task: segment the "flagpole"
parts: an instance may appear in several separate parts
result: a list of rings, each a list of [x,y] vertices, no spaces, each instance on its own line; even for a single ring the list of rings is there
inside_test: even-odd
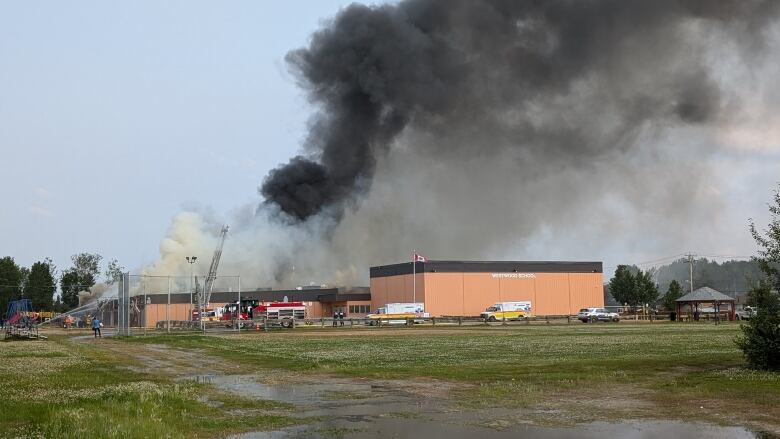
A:
[[[413,253],[413,303],[416,303],[416,258],[417,260],[416,250],[414,250]]]

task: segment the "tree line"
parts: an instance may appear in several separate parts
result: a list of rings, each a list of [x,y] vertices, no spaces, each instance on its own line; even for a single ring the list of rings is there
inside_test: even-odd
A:
[[[96,253],[79,253],[70,257],[72,265],[60,272],[49,257],[37,262],[30,267],[19,266],[11,256],[0,257],[0,316],[4,315],[11,301],[23,298],[30,299],[34,310],[63,312],[79,306],[79,292],[88,290],[101,280],[108,284],[114,283],[125,269],[115,259],[109,260],[101,271],[102,256]],[[56,295],[58,288],[60,293]]]
[[[634,310],[645,305],[654,306],[658,300],[660,293],[650,271],[643,271],[627,265],[619,265],[609,283],[608,290],[611,295],[618,303],[628,305]]]
[[[694,285],[710,286],[714,288],[713,284],[729,292],[728,284],[732,286],[732,291],[748,290],[748,303],[756,307],[757,312],[747,323],[740,326],[741,333],[734,341],[743,354],[750,368],[780,371],[780,186],[774,193],[773,202],[769,204],[770,221],[766,228],[760,229],[751,219],[750,231],[759,248],[758,255],[749,262],[735,261],[719,264],[705,259],[694,265],[694,274],[699,267],[699,277],[694,277]],[[652,278],[673,277],[668,282],[667,290],[662,299],[665,309],[676,310],[676,300],[683,296],[683,287],[674,277],[688,278],[689,272],[681,270],[688,262],[681,260],[658,270],[643,271],[634,266],[619,265],[608,285],[608,291],[614,299],[635,309],[644,304],[656,304],[660,297],[659,285]],[[717,281],[727,281],[723,284],[718,285]],[[744,282],[737,290],[736,284]]]
[[[670,264],[644,271],[633,265],[619,265],[606,288],[606,301],[610,303],[610,298],[621,305],[625,304],[634,307],[644,304],[653,305],[661,305],[668,310],[676,310],[676,300],[689,291],[689,263],[687,259],[680,259]],[[756,305],[753,288],[766,279],[766,273],[762,270],[760,260],[744,261],[727,261],[721,263],[703,258],[693,260],[693,282],[695,286],[707,286],[734,297],[740,293],[747,293],[747,304]],[[770,267],[780,268],[780,266],[770,262]]]

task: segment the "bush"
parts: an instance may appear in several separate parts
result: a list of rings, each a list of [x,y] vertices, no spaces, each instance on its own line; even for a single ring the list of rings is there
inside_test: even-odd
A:
[[[748,323],[741,326],[742,335],[736,338],[736,344],[741,350],[751,368],[766,370],[780,370],[780,303],[778,299],[778,295],[772,292],[770,284],[766,282],[762,282],[751,291],[756,300],[757,308],[757,313]]]

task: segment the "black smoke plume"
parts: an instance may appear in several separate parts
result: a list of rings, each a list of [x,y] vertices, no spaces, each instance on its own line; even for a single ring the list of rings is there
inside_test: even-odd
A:
[[[260,189],[267,205],[275,206],[294,221],[303,221],[325,210],[338,217],[346,205],[370,188],[377,161],[406,130],[433,138],[414,147],[432,148],[442,154],[469,149],[475,154],[495,155],[510,151],[515,158],[523,156],[522,149],[553,159],[567,157],[572,162],[598,159],[599,155],[629,150],[638,134],[650,124],[704,124],[717,120],[726,106],[719,86],[701,49],[726,42],[743,46],[747,55],[760,48],[763,28],[777,17],[779,1],[748,0],[407,0],[394,5],[374,6],[350,5],[313,36],[309,47],[290,52],[286,58],[318,109],[301,156],[270,172]],[[571,107],[582,108],[569,115]]]

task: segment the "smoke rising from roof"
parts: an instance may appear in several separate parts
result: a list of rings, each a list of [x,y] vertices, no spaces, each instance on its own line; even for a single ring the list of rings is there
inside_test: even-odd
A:
[[[724,177],[764,129],[780,102],[774,82],[778,74],[778,2],[738,0],[465,1],[408,0],[390,6],[347,6],[313,35],[308,47],[289,52],[287,60],[316,110],[300,155],[270,172],[261,185],[262,206],[247,206],[231,219],[217,219],[191,212],[178,215],[161,247],[161,259],[147,270],[148,274],[188,273],[184,256],[197,255],[206,266],[221,222],[232,224],[220,271],[241,275],[244,287],[316,284],[349,285],[366,284],[369,266],[403,261],[414,248],[437,259],[531,259],[604,260],[607,265],[695,249],[744,254],[754,247],[744,222],[749,215],[734,200],[746,192]],[[778,143],[765,140],[760,153],[772,158],[761,165],[767,170],[777,159]],[[733,138],[739,140],[739,151],[730,149]]]
[[[719,37],[740,44],[744,54],[760,45],[762,28],[776,16],[779,3],[767,1],[638,0],[560,1],[471,0],[464,1],[407,0],[396,5],[373,6],[353,5],[341,11],[332,22],[314,34],[309,47],[290,52],[286,58],[320,111],[313,122],[303,154],[271,172],[259,188],[268,205],[274,206],[294,221],[303,221],[325,210],[338,218],[347,203],[364,194],[371,186],[378,162],[404,130],[426,133],[441,140],[424,144],[427,153],[451,154],[453,148],[466,148],[483,155],[522,154],[522,150],[542,151],[554,158],[563,157],[570,164],[633,147],[638,133],[649,124],[703,124],[719,119],[725,103],[704,53]]]

